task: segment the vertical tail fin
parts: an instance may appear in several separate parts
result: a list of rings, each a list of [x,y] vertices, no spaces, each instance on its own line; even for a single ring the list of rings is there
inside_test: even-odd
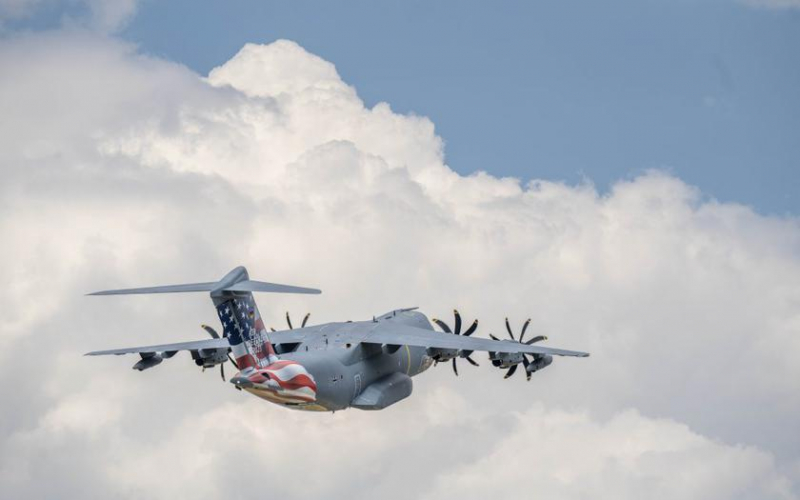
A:
[[[223,329],[223,335],[228,338],[236,363],[241,371],[245,372],[251,369],[262,368],[277,360],[276,354],[262,320],[253,296],[251,292],[236,292],[220,297],[213,297]]]
[[[246,269],[240,266],[234,269],[221,279],[211,292],[211,296],[217,309],[223,328],[224,336],[228,337],[232,352],[239,368],[243,372],[258,368],[263,368],[278,359],[253,296],[253,291],[263,291],[283,293],[304,293],[319,294],[320,290],[277,284],[251,281]]]

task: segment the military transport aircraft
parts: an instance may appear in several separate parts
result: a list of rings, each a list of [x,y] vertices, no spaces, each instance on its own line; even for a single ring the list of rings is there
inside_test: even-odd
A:
[[[219,365],[224,380],[224,363],[229,360],[239,371],[230,381],[235,387],[277,404],[294,409],[316,411],[335,411],[352,407],[364,410],[383,409],[409,396],[412,391],[412,377],[421,373],[435,363],[450,361],[458,376],[456,361],[460,357],[477,366],[471,355],[475,351],[487,351],[492,365],[507,370],[505,378],[514,374],[519,364],[524,366],[527,377],[550,364],[553,355],[586,357],[586,353],[533,345],[547,338],[539,336],[523,341],[530,319],[525,323],[517,340],[506,319],[509,340],[471,338],[478,325],[477,319],[462,333],[462,316],[455,310],[454,328],[439,320],[433,320],[443,331],[434,331],[426,316],[412,308],[395,310],[367,321],[330,323],[307,327],[308,314],[299,328],[293,328],[287,312],[288,330],[267,332],[253,297],[253,292],[320,294],[320,290],[250,280],[245,267],[237,267],[217,282],[164,286],[95,292],[89,295],[113,295],[192,292],[209,292],[222,325],[221,337],[211,326],[202,326],[212,338],[196,341],[89,352],[90,356],[99,355],[139,353],[141,359],[132,367],[140,371],[153,367],[180,351],[189,351],[198,366],[209,368]]]

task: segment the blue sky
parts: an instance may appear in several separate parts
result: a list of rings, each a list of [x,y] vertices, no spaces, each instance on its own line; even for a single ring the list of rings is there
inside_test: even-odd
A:
[[[760,213],[799,214],[800,160],[800,10],[756,7],[729,0],[580,2],[576,1],[514,2],[438,1],[266,2],[262,1],[206,2],[144,2],[120,36],[136,43],[146,52],[182,63],[203,74],[230,58],[244,43],[289,38],[331,62],[369,105],[386,100],[395,110],[429,116],[446,142],[447,164],[463,174],[482,169],[497,175],[578,182],[584,175],[604,191],[616,179],[629,177],[649,168],[663,168],[700,187],[707,196],[753,205]],[[43,28],[63,17],[63,7],[49,7],[16,26]]]

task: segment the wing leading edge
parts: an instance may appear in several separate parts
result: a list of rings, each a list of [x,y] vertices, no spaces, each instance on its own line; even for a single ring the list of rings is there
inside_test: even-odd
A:
[[[186,350],[191,351],[203,349],[211,349],[226,348],[230,346],[227,338],[219,338],[217,339],[207,339],[203,340],[168,344],[146,346],[94,351],[84,354],[87,356],[110,355],[118,355],[138,353],[173,352]]]
[[[360,342],[416,346],[429,348],[452,349],[467,351],[483,351],[501,353],[545,354],[563,356],[588,357],[589,353],[535,345],[529,345],[509,340],[497,340],[460,336],[412,327],[398,325],[388,329],[375,329],[364,337]]]

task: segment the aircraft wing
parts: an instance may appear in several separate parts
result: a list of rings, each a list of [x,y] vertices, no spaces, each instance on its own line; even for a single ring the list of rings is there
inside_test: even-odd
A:
[[[366,343],[418,346],[427,348],[456,349],[466,351],[483,351],[501,353],[545,354],[563,356],[587,357],[590,353],[547,347],[535,344],[529,345],[509,340],[496,340],[461,336],[429,330],[398,325],[391,328],[376,329],[364,336],[360,341]]]
[[[563,356],[588,357],[588,353],[548,347],[537,344],[529,345],[509,340],[495,340],[462,336],[397,324],[389,326],[382,322],[361,322],[345,324],[336,323],[300,329],[281,331],[270,333],[270,339],[274,344],[289,343],[300,343],[325,335],[333,344],[356,344],[361,343],[416,346],[428,348],[453,349],[468,351],[483,351],[501,353],[545,354]]]
[[[86,353],[87,356],[108,355],[120,355],[134,353],[175,352],[185,350],[194,351],[192,350],[226,348],[230,346],[227,338],[219,338],[217,339],[207,339],[203,340],[168,344],[134,347],[96,351]]]
[[[587,357],[588,353],[548,347],[537,344],[529,345],[509,340],[498,340],[461,336],[430,330],[401,325],[393,325],[389,327],[375,328],[378,323],[347,324],[347,328],[333,328],[329,330],[325,326],[345,326],[341,324],[331,324],[301,329],[272,332],[270,338],[272,344],[301,343],[320,335],[328,336],[334,344],[355,344],[362,343],[394,345],[405,345],[429,348],[454,349],[465,351],[483,351],[501,353],[547,354],[551,355]],[[229,347],[228,339],[220,338],[178,343],[125,348],[90,352],[85,355],[100,355],[163,352],[220,348]]]

